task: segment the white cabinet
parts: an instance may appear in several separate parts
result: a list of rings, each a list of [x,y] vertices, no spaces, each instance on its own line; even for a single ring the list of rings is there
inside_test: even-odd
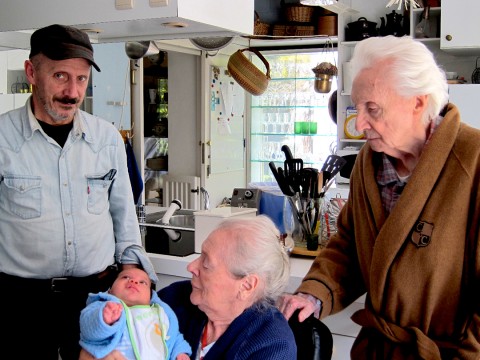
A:
[[[351,57],[354,49],[357,42],[340,42],[338,46],[339,48],[339,58],[343,59],[339,61],[342,65],[339,69],[338,89],[337,100],[337,135],[338,141],[337,146],[337,150],[348,149],[355,149],[357,150],[361,148],[366,141],[362,139],[351,139],[346,137],[344,130],[344,125],[347,118],[347,108],[353,106],[350,96],[351,88],[347,85],[346,87],[344,74],[345,70],[344,63],[348,61]]]
[[[440,46],[442,50],[455,52],[461,54],[480,54],[480,23],[478,16],[480,9],[480,2],[477,0],[442,0],[442,6],[441,27]]]
[[[8,92],[7,89],[7,72],[5,71],[0,71],[0,94],[5,94]],[[5,51],[0,51],[0,69],[7,69],[7,52]]]
[[[439,43],[439,37],[440,35],[439,30],[439,26],[441,11],[441,7],[433,7],[427,9],[421,8],[411,9],[410,14],[410,32],[411,36],[419,41],[430,43]]]
[[[232,36],[236,34],[252,34],[254,18],[254,0],[227,1],[209,0],[181,0],[165,1],[166,6],[151,6],[149,1],[131,1],[132,9],[117,9],[114,1],[84,0],[80,1],[36,0],[24,0],[22,1],[2,1],[2,20],[0,24],[0,32],[16,31],[28,29],[35,29],[55,23],[77,26],[84,29],[90,29],[91,35],[97,37],[99,43],[122,41],[127,39],[140,40],[174,39],[207,36]],[[9,38],[4,40],[0,36],[0,47],[3,42],[10,44]]]
[[[23,106],[31,94],[29,93],[24,93],[22,94],[4,94],[0,95],[0,114],[4,113],[6,112]]]
[[[15,108],[14,103],[14,98],[12,94],[3,94],[1,95],[0,96],[0,114],[1,114],[14,109]]]
[[[0,113],[6,112],[24,105],[26,100],[30,95],[28,92],[29,90],[29,85],[26,79],[24,68],[24,63],[27,58],[28,60],[29,51],[25,50],[9,50],[7,51],[0,51]]]

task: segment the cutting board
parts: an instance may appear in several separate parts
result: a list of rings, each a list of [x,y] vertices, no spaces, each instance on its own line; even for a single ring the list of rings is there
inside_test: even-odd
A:
[[[315,251],[309,250],[306,249],[308,248],[295,246],[292,251],[291,254],[293,255],[297,255],[309,257],[315,257],[319,254],[321,250],[320,247],[316,250]]]

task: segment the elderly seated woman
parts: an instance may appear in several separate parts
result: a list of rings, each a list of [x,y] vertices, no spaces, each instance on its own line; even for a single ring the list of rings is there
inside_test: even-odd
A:
[[[174,283],[158,292],[159,297],[172,307],[178,318],[180,330],[193,349],[192,359],[281,360],[290,360],[298,358],[294,335],[286,319],[275,306],[275,302],[285,289],[289,278],[289,258],[279,240],[279,231],[268,217],[261,215],[254,218],[235,218],[224,221],[213,231],[203,243],[201,255],[186,267],[192,275],[191,281],[182,281]],[[112,352],[104,360],[125,359],[119,352]],[[81,360],[93,359],[86,351],[82,351]]]

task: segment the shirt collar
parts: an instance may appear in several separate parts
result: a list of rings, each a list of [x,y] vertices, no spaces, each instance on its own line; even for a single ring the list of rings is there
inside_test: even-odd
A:
[[[381,164],[378,169],[376,177],[377,179],[377,183],[381,185],[385,185],[396,182],[401,181],[399,178],[397,173],[389,157],[384,153],[382,153],[382,160]],[[428,136],[424,146],[426,146],[431,139],[435,130],[441,122],[443,120],[443,116],[440,115],[433,119],[430,123],[428,130]]]
[[[74,116],[73,123],[73,130],[75,138],[80,137],[85,134],[84,139],[90,138],[91,140],[91,136],[88,136],[88,128],[85,123],[83,117],[78,109],[77,110]],[[29,128],[26,129],[26,137],[30,138],[36,130],[42,130],[41,126],[33,113],[31,104],[32,100],[31,97],[27,104],[28,118]]]

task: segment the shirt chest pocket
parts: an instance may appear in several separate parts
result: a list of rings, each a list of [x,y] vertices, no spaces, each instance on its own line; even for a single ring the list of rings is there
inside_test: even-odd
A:
[[[28,176],[6,175],[3,180],[1,188],[2,196],[2,206],[4,206],[6,210],[24,219],[31,219],[40,217],[41,213],[41,204],[42,200],[41,191],[41,178],[37,176]]]
[[[106,180],[99,178],[92,177],[88,177],[87,180],[88,188],[87,186],[88,196],[88,212],[92,214],[98,215],[105,211],[108,207],[109,197],[109,190],[113,180]]]

